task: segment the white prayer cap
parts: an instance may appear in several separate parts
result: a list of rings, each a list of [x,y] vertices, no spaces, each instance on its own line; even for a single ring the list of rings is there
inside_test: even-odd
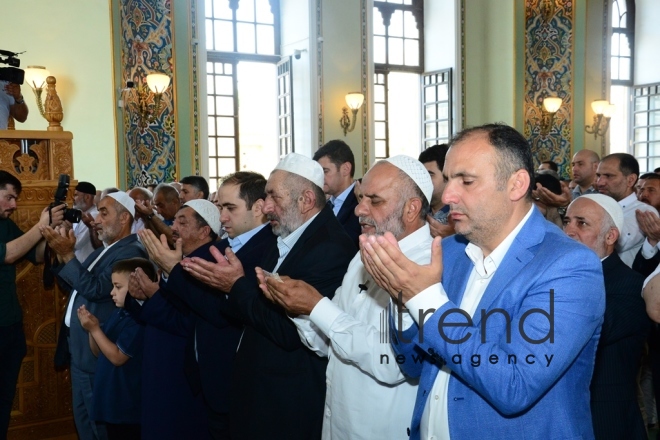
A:
[[[422,163],[412,157],[405,155],[398,155],[384,159],[404,172],[414,181],[426,198],[428,203],[430,204],[434,188],[428,171]]]
[[[620,233],[623,231],[624,219],[623,209],[613,197],[602,194],[587,194],[579,197],[574,200],[571,205],[576,201],[583,198],[591,200],[595,202],[604,209],[613,221]]]
[[[290,153],[282,159],[280,161],[275,168],[275,170],[281,170],[296,174],[309,180],[323,190],[324,182],[324,174],[323,169],[319,163],[306,156],[296,153]]]
[[[195,199],[187,202],[183,205],[190,207],[198,213],[207,223],[214,233],[218,234],[221,226],[219,210],[212,202],[204,199]]]
[[[127,209],[131,216],[135,218],[135,202],[127,193],[122,191],[111,193],[105,197],[110,197],[114,199]]]

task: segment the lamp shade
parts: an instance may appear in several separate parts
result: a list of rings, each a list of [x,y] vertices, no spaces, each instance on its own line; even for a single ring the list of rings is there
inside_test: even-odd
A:
[[[605,110],[605,109],[609,104],[609,102],[605,100],[596,100],[591,103],[591,106],[594,112],[598,115],[603,114]]]
[[[45,85],[47,77],[50,76],[50,72],[46,68],[42,66],[28,66],[25,70],[24,82],[28,84],[32,89],[42,89]]]
[[[613,104],[609,104],[604,108],[603,112],[603,116],[607,118],[611,118],[615,111],[616,106]]]
[[[148,86],[150,90],[154,93],[159,94],[163,93],[170,83],[170,78],[168,75],[161,73],[153,73],[146,76]]]
[[[559,109],[562,103],[562,99],[557,97],[548,97],[543,100],[543,106],[547,112],[552,113],[556,113]]]
[[[362,93],[358,92],[351,92],[346,95],[345,99],[347,104],[352,110],[356,110],[360,108],[362,105],[364,101],[364,96]]]

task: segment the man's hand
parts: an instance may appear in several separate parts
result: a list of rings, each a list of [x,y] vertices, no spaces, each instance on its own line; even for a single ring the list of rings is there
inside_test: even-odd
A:
[[[433,217],[431,214],[427,215],[427,219],[432,237],[439,237],[444,238],[451,235],[455,234],[453,223],[450,218],[449,223],[450,224],[444,225]]]
[[[82,326],[86,331],[90,332],[99,327],[100,325],[98,319],[86,309],[85,305],[82,305],[78,308],[77,313],[78,317]]]
[[[136,218],[145,218],[149,215],[153,214],[153,209],[149,201],[140,200],[136,200],[135,203]]]
[[[182,267],[194,277],[206,284],[219,290],[225,293],[229,293],[232,287],[237,280],[245,275],[241,262],[228,247],[225,251],[226,259],[216,247],[211,247],[210,251],[217,263],[215,263],[201,259],[197,257],[191,258],[185,258],[181,263]]]
[[[151,280],[141,268],[136,268],[134,272],[130,274],[128,289],[130,295],[139,300],[145,300],[152,297],[159,289],[159,283]]]
[[[61,262],[66,263],[75,258],[74,247],[75,249],[76,239],[73,230],[67,231],[65,228],[61,227],[54,229],[49,226],[40,226],[40,230],[43,236],[47,241],[50,247],[58,256],[58,258]]]
[[[652,211],[647,211],[635,210],[636,218],[640,229],[647,238],[651,246],[655,246],[660,240],[660,217]]]
[[[395,238],[390,232],[386,232],[384,236],[361,235],[359,239],[361,259],[366,269],[380,287],[386,290],[396,301],[400,292],[404,303],[428,287],[440,281],[443,269],[442,260],[441,238],[433,239],[430,265],[418,265],[407,258],[401,251]]]
[[[58,226],[63,222],[65,205],[64,204],[51,208],[47,207],[42,210],[38,224],[41,226],[49,226],[54,227]]]
[[[546,205],[552,207],[564,207],[569,205],[572,200],[572,193],[568,187],[562,188],[562,194],[558,195],[545,188],[539,183],[536,184],[536,189],[532,191],[532,195],[535,200],[540,201]]]
[[[168,275],[177,263],[178,264],[183,258],[182,247],[182,241],[180,238],[176,240],[175,249],[171,250],[168,244],[166,236],[162,233],[159,240],[152,231],[148,229],[145,229],[138,232],[140,238],[149,255],[150,259],[155,262],[160,269]]]
[[[7,83],[4,87],[4,91],[9,95],[11,95],[14,99],[15,100],[21,100],[22,93],[21,92],[21,88],[19,84],[15,83]]]
[[[313,309],[323,297],[316,289],[304,281],[292,279],[286,276],[280,277],[281,282],[272,277],[267,277],[262,269],[257,266],[256,272],[260,288],[266,297],[273,302],[280,305],[291,315],[310,315]]]

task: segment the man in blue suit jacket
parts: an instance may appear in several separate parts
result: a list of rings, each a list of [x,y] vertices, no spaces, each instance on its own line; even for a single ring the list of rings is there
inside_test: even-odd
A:
[[[533,206],[531,198],[533,164],[527,141],[510,126],[492,124],[465,130],[456,136],[447,155],[444,174],[447,184],[443,195],[458,234],[433,243],[431,265],[419,266],[409,261],[400,253],[390,233],[380,237],[360,237],[364,263],[377,281],[396,299],[398,312],[392,319],[392,344],[404,362],[401,367],[408,375],[421,378],[411,424],[410,438],[467,439],[479,438],[524,439],[553,438],[593,438],[589,400],[589,388],[605,305],[603,277],[600,261],[590,249],[569,239],[555,226],[547,222]]]

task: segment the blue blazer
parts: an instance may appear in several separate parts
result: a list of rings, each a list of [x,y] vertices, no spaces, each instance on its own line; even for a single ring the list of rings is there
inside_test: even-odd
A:
[[[514,240],[479,303],[472,320],[454,310],[460,305],[473,265],[465,252],[468,241],[457,234],[443,240],[443,273],[441,281],[450,301],[423,320],[423,334],[416,324],[400,334],[393,330],[392,341],[394,350],[406,358],[402,368],[409,376],[421,378],[411,424],[410,439],[419,439],[421,418],[439,370],[445,363],[451,371],[447,397],[449,429],[452,440],[481,438],[504,439],[572,438],[591,439],[594,435],[591,421],[589,388],[605,305],[605,294],[601,262],[594,252],[571,239],[533,208],[534,212]],[[506,329],[506,322],[510,317],[510,337]]]

